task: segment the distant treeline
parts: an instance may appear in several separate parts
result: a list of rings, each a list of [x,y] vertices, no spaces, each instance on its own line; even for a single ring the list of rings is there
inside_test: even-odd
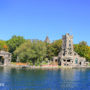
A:
[[[0,40],[0,50],[4,50],[9,52],[12,53],[12,62],[17,62],[15,61],[24,62],[29,62],[31,64],[39,65],[42,63],[48,62],[47,61],[52,59],[53,56],[58,56],[58,54],[61,50],[62,42],[61,38],[60,40],[57,40],[51,43],[47,43],[43,41],[39,40],[27,40],[23,38],[25,37],[19,36],[13,36],[10,40],[6,41],[4,41]],[[75,52],[76,52],[81,56],[86,58],[88,62],[89,60],[90,62],[90,46],[87,45],[87,42],[83,41],[82,40],[79,44],[75,44],[74,47]]]

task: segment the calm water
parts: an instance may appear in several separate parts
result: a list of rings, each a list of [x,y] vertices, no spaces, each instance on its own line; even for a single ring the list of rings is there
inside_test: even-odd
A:
[[[22,69],[6,68],[6,67],[4,68],[0,67],[0,90],[73,90],[71,89],[76,90],[90,90],[90,69],[66,69],[50,70],[44,70],[38,69],[34,70],[26,69]]]

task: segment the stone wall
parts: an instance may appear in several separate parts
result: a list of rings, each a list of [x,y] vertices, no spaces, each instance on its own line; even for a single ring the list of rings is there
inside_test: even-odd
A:
[[[6,65],[10,64],[11,60],[11,53],[4,51],[0,51],[0,57],[3,57],[4,62],[3,60],[4,64],[3,62],[2,65]]]

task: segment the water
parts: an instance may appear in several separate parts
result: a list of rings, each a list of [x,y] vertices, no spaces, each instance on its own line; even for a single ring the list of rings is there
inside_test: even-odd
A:
[[[5,68],[0,67],[0,90],[90,90],[90,69],[58,69],[50,70],[34,69],[36,70],[30,69],[19,69],[11,68],[3,67]]]

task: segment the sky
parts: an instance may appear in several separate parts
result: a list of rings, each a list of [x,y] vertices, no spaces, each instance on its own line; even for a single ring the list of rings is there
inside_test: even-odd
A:
[[[25,39],[37,39],[44,40],[47,35],[49,37],[51,41],[61,39],[63,34],[69,33],[74,36],[74,42],[75,44],[79,43],[79,42],[84,40],[85,41],[90,45],[90,0],[0,0],[0,40],[9,40],[13,35],[17,35],[24,36]]]

